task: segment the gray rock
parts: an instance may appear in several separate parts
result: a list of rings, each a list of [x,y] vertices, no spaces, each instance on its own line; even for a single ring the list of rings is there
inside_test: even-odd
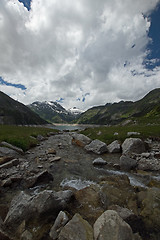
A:
[[[69,219],[66,213],[62,211],[61,210],[57,217],[54,224],[51,229],[49,234],[50,236],[53,240],[57,239],[58,236],[60,232],[65,225],[69,220]]]
[[[61,159],[61,157],[57,156],[55,157],[48,158],[50,159],[48,160],[52,163],[53,162],[60,161]]]
[[[101,158],[97,158],[93,161],[93,165],[106,165],[108,163],[106,161]]]
[[[53,177],[52,174],[51,174],[46,170],[44,171],[39,173],[33,177],[30,177],[25,180],[25,186],[28,188],[36,187],[34,186],[50,183],[48,182],[53,181]]]
[[[120,168],[124,170],[130,170],[136,168],[137,164],[137,160],[134,159],[124,155],[123,154],[120,158]]]
[[[141,158],[138,163],[138,167],[136,167],[140,170],[145,170],[156,171],[160,170],[160,160],[157,159],[153,157],[151,158]]]
[[[127,154],[136,153],[140,154],[144,152],[145,152],[146,148],[145,150],[145,145],[143,141],[141,139],[137,138],[128,138],[123,142],[122,146],[122,150],[123,154]]]
[[[15,150],[5,147],[0,147],[0,155],[1,157],[6,156],[8,156],[15,157],[19,155]]]
[[[78,145],[79,146],[83,147],[89,144],[89,142],[90,144],[92,140],[88,137],[82,134],[75,133],[71,136],[73,137],[72,142],[73,143]]]
[[[24,154],[24,151],[22,149],[12,145],[13,144],[10,144],[4,141],[2,141],[1,144],[3,146],[13,150],[21,154]]]
[[[90,224],[85,220],[78,214],[75,214],[73,218],[67,223],[61,231],[59,235],[58,240],[67,240],[93,240],[93,230]]]
[[[27,230],[26,230],[22,233],[21,238],[21,240],[32,240],[33,238],[32,234]]]
[[[96,154],[100,154],[104,153],[108,151],[107,146],[104,142],[101,141],[96,139],[97,140],[93,140],[90,144],[85,146],[85,150],[96,153]]]
[[[23,220],[27,220],[31,217],[34,210],[33,206],[31,204],[32,197],[22,191],[22,192],[11,201],[11,205],[9,209],[8,213],[4,221],[5,226],[8,230],[15,231],[16,228],[21,224]]]
[[[19,163],[19,159],[14,159],[10,161],[1,165],[0,164],[0,169],[9,168],[14,167],[12,166],[17,166]]]
[[[45,217],[47,218],[51,216],[56,219],[57,214],[62,210],[66,208],[67,205],[71,199],[73,195],[72,191],[68,190],[66,191],[62,191],[58,192],[50,191],[45,190],[45,191],[39,193],[39,194],[31,196],[23,192],[22,192],[12,200],[8,213],[4,221],[5,227],[5,228],[13,233],[15,233],[15,229],[19,228],[18,227],[24,220],[27,221],[34,218],[37,219],[42,219]]]
[[[143,225],[141,218],[135,214],[130,210],[128,208],[124,208],[117,205],[113,205],[109,207],[108,210],[113,210],[117,212],[122,219],[130,225],[133,231],[133,232],[137,232],[141,231],[141,229]]]
[[[127,136],[137,135],[141,135],[140,134],[139,132],[127,132]]]
[[[132,240],[134,239],[131,227],[120,217],[116,211],[111,210],[107,210],[98,218],[94,225],[94,236],[95,240]]]
[[[107,146],[109,153],[120,153],[121,151],[121,146],[118,141],[119,140],[116,140],[112,142],[112,143]]]

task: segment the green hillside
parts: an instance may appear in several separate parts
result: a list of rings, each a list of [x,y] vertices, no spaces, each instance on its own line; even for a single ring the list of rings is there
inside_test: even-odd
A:
[[[0,90],[0,124],[22,125],[28,125],[47,124],[47,122],[39,117],[39,115],[38,115],[32,111],[27,107],[21,103],[18,103],[20,102],[14,100],[2,92]]]
[[[101,106],[95,107],[88,110],[82,114],[81,115],[78,120],[77,123],[82,124],[94,124],[113,125],[121,123],[125,121],[126,120],[131,120],[136,121],[141,123],[145,122],[146,123],[160,123],[160,88],[157,88],[148,93],[145,97],[140,100],[135,102],[127,101],[122,101],[118,103],[108,104]]]

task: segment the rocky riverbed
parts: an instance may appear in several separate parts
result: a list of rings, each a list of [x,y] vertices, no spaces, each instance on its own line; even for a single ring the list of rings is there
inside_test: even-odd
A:
[[[158,140],[148,139],[144,142],[136,138],[127,138],[124,143],[114,142],[108,146],[104,143],[97,140],[93,141],[81,134],[69,132],[65,132],[58,134],[51,133],[47,140],[39,136],[40,144],[36,147],[31,149],[24,154],[21,150],[2,142],[0,150],[0,239],[21,239],[26,240],[35,239],[84,240],[88,240],[92,239],[99,240],[123,240],[133,239],[156,240],[160,239],[160,143]]]

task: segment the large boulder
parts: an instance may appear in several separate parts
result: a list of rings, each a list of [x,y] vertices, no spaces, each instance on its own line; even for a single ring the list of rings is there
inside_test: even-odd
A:
[[[144,152],[145,152],[146,148],[145,147],[145,143],[139,138],[128,138],[123,142],[122,146],[122,150],[123,154],[130,154],[135,153],[140,154]]]
[[[106,177],[100,184],[101,186],[101,198],[105,209],[112,205],[119,205],[119,206],[127,208],[131,210],[136,214],[137,214],[137,200],[136,193],[134,187],[131,186],[129,178],[125,175],[114,175]]]
[[[93,230],[90,224],[79,215],[80,214],[75,214],[71,220],[67,223],[61,231],[59,235],[58,240],[93,240]]]
[[[137,160],[134,159],[124,155],[123,154],[120,158],[120,168],[123,170],[128,170],[135,169],[135,168],[137,165]]]
[[[72,143],[77,145],[81,147],[83,147],[89,144],[89,142],[90,144],[92,140],[88,137],[82,134],[75,133],[71,136],[73,137],[72,142]]]
[[[143,194],[144,197],[141,200],[141,210],[140,214],[142,217],[148,231],[155,232],[159,233],[159,238],[156,239],[160,239],[160,189],[156,188],[149,188],[145,194]],[[142,194],[140,195],[142,196]]]
[[[78,213],[90,223],[93,224],[96,220],[103,212],[104,211],[102,207],[103,207],[103,205],[101,199],[100,191],[100,187],[96,185],[91,185],[91,186],[84,188],[80,190],[75,193],[75,197],[76,203],[78,207],[79,208],[75,209]],[[73,211],[72,208],[71,211]]]
[[[111,210],[107,210],[98,218],[94,225],[94,239],[97,240],[133,240],[134,238],[132,230],[130,226],[120,217],[116,211]]]
[[[98,154],[102,154],[108,151],[107,146],[105,143],[97,139],[95,140],[93,140],[90,144],[85,146],[85,149],[90,152],[92,152]]]
[[[130,210],[128,208],[124,208],[117,205],[113,205],[109,207],[108,210],[113,210],[117,212],[121,218],[131,226],[132,230],[134,233],[141,232],[141,231],[143,228],[143,224],[142,220],[139,216],[135,214]]]
[[[110,144],[107,146],[109,154],[110,153],[120,153],[121,151],[121,146],[118,141],[119,140],[116,140],[114,141]]]
[[[72,191],[69,190],[57,192],[46,190],[45,190],[35,195],[31,195],[27,194],[24,192],[22,192],[12,200],[8,213],[4,221],[4,225],[6,230],[11,233],[15,233],[15,229],[19,229],[18,228],[24,220],[25,222],[36,219],[40,220],[41,219],[46,220],[49,218],[55,219],[60,210],[62,210],[66,208],[68,203],[71,199],[73,195]]]
[[[159,171],[160,169],[160,160],[153,157],[149,157],[149,158],[142,157],[138,162],[138,169],[141,170],[157,171]]]

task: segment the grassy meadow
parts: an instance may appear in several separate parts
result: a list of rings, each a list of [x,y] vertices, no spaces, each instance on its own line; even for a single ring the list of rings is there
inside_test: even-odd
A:
[[[160,125],[149,125],[141,124],[143,125],[138,125],[120,126],[104,126],[92,128],[88,128],[83,131],[81,131],[81,133],[89,137],[94,140],[94,139],[98,139],[109,144],[113,141],[116,140],[120,140],[118,141],[122,142],[128,137],[127,134],[129,132],[137,132],[141,134],[139,135],[133,135],[133,137],[137,137],[143,139],[145,139],[149,137],[154,137],[152,138],[159,137],[160,139]],[[116,133],[118,133],[118,135],[113,135]]]
[[[50,128],[37,127],[19,126],[4,125],[0,125],[0,142],[5,141],[15,146],[19,147],[25,151],[34,146],[38,143],[37,139],[35,138],[39,135],[41,135],[45,137],[50,132],[56,131],[58,130],[48,129]]]

